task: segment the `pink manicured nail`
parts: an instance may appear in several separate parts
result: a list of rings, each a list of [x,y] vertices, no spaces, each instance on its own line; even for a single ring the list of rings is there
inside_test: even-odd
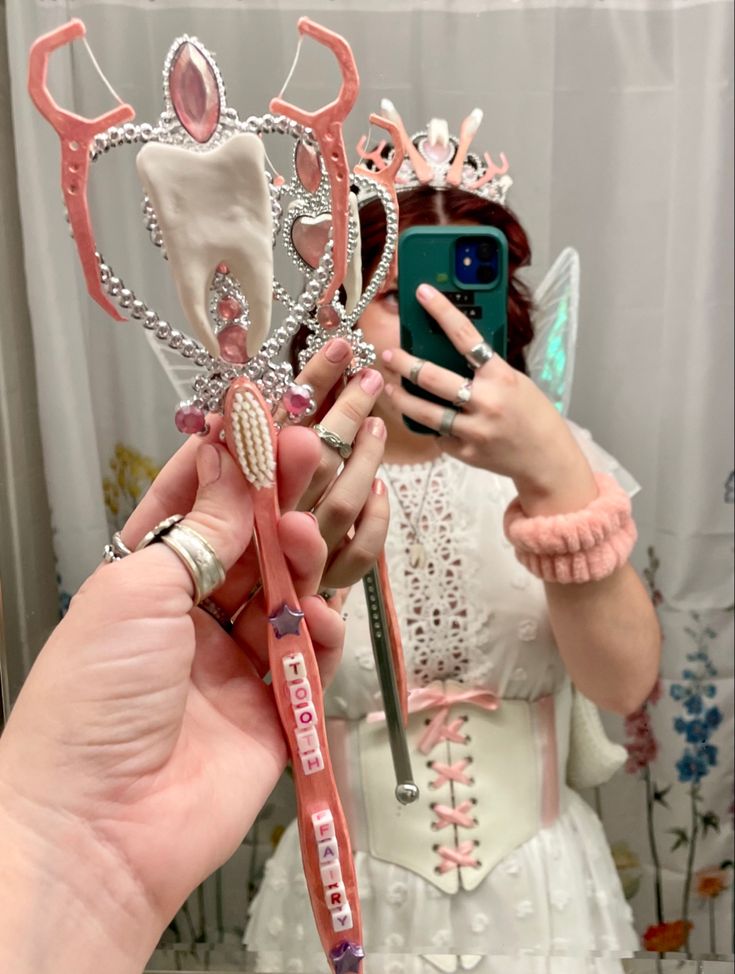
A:
[[[307,512],[303,512],[305,513],[312,519],[314,523],[318,525],[318,520],[316,516],[313,512],[309,511]]]
[[[423,283],[417,289],[417,295],[420,300],[427,301],[431,300],[438,294],[437,290],[430,285]]]
[[[346,359],[351,350],[350,344],[346,340],[339,338],[335,338],[326,343],[325,348],[325,356],[328,361],[335,364],[340,362]]]
[[[390,383],[386,383],[384,391],[389,397],[393,396],[395,390],[395,386]]]
[[[380,496],[385,495],[386,491],[386,487],[384,482],[380,479],[376,478],[372,484],[372,491],[375,495]]]
[[[219,479],[221,472],[221,460],[219,451],[212,444],[204,444],[199,449],[196,456],[196,465],[200,487],[206,487],[214,483]]]
[[[367,422],[367,427],[370,433],[378,438],[383,441],[386,437],[386,428],[383,420],[377,417],[372,417]]]
[[[383,379],[381,375],[378,371],[371,369],[365,369],[360,378],[360,385],[363,390],[370,394],[375,394],[379,392],[383,385]]]
[[[386,363],[390,363],[393,358],[393,352],[390,350],[386,350],[382,352],[382,360]]]

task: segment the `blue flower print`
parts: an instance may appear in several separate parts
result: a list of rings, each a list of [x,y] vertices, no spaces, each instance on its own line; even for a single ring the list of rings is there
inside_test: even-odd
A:
[[[710,729],[715,729],[722,723],[722,712],[716,707],[712,707],[705,713],[705,721]]]
[[[701,713],[703,708],[702,698],[697,695],[693,695],[686,698],[684,705],[687,712],[693,715]]]

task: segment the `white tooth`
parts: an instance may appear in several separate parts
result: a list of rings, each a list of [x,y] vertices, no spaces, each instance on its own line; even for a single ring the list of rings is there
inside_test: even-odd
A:
[[[273,265],[271,208],[261,138],[251,133],[238,133],[217,149],[198,153],[171,144],[149,143],[137,154],[137,167],[140,178],[155,209],[182,308],[196,336],[212,355],[219,356],[219,348],[207,314],[211,278],[217,263],[224,261],[241,286],[249,306],[250,325],[247,337],[248,356],[254,356],[269,333],[271,312]]]

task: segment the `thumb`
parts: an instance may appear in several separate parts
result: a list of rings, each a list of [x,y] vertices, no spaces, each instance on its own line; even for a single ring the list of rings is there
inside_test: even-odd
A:
[[[184,527],[192,528],[210,544],[226,571],[230,569],[243,553],[250,543],[253,531],[253,508],[248,484],[238,466],[224,447],[208,443],[200,446],[196,456],[196,467],[198,478],[198,489],[192,510],[180,524]]]

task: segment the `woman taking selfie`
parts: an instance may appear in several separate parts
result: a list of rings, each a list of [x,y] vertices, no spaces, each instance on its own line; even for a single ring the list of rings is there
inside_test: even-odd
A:
[[[388,432],[381,473],[392,506],[387,555],[402,635],[409,689],[408,743],[420,799],[404,808],[395,802],[386,726],[374,671],[364,595],[355,585],[344,602],[347,629],[344,660],[326,699],[332,753],[350,825],[363,911],[367,973],[408,974],[465,970],[496,974],[618,972],[638,943],[600,821],[568,783],[585,784],[606,779],[621,761],[603,736],[592,704],[620,715],[637,710],[653,686],[658,669],[661,636],[647,594],[628,560],[635,538],[628,496],[635,488],[631,477],[583,432],[568,422],[527,374],[526,353],[534,333],[534,307],[518,272],[531,261],[526,232],[504,202],[510,179],[501,172],[480,180],[475,156],[451,166],[464,147],[432,123],[429,131],[404,142],[409,154],[397,181],[400,232],[415,226],[496,227],[508,243],[507,355],[495,354],[478,327],[433,286],[421,284],[415,298],[474,371],[472,380],[401,349],[396,277],[389,280],[359,320],[366,340],[374,344],[386,385],[373,410]],[[321,970],[294,825],[282,837],[251,911],[246,940],[262,971]],[[360,207],[363,274],[369,280],[386,235],[380,203],[366,200]],[[351,580],[327,571],[327,584],[338,588]],[[572,772],[583,761],[598,766],[586,775]],[[328,428],[337,439],[349,440],[350,429]],[[421,434],[408,428],[406,418],[426,428]]]

